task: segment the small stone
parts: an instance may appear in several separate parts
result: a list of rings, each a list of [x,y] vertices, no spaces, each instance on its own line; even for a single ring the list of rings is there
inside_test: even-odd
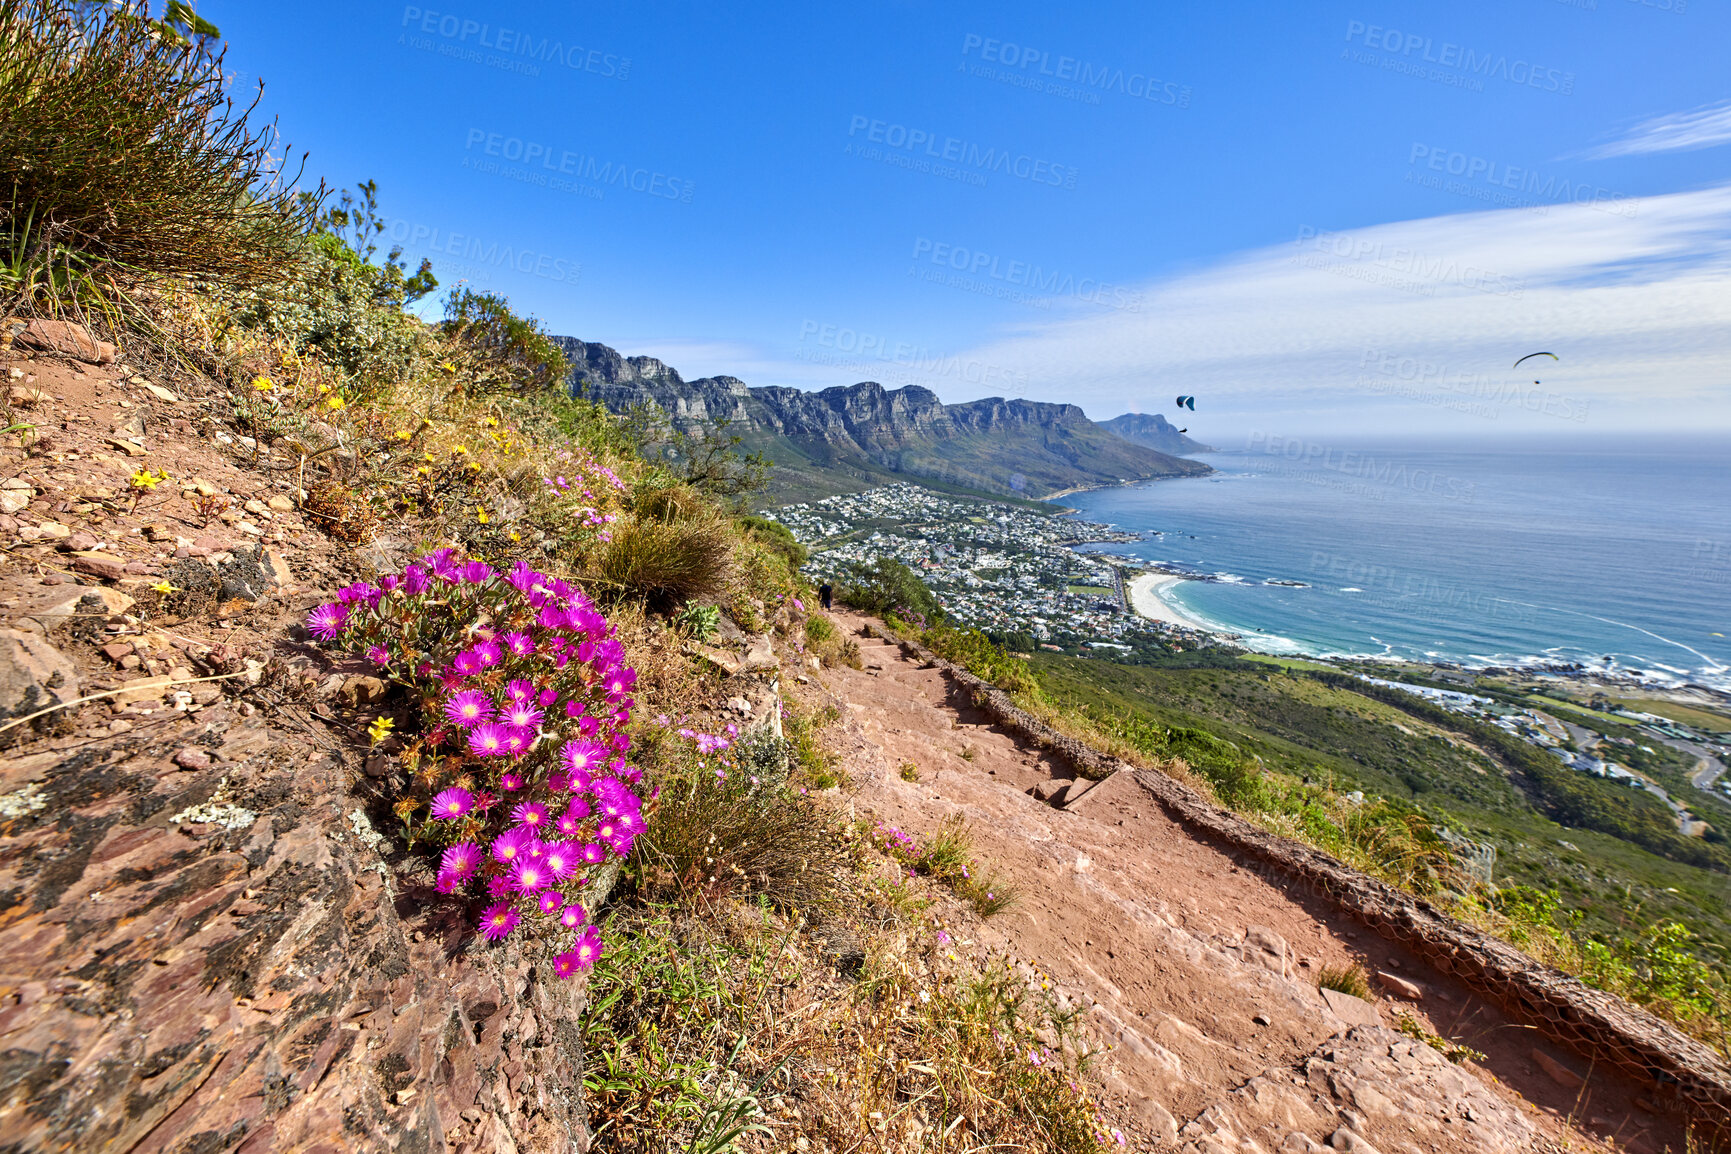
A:
[[[343,681],[337,693],[346,706],[354,707],[371,704],[383,699],[388,689],[387,684],[379,678],[368,675],[359,675],[350,677]]]
[[[18,488],[7,487],[0,489],[0,513],[9,515],[21,512],[27,507],[35,493],[34,489],[28,487]]]
[[[134,652],[134,646],[127,642],[116,642],[102,646],[101,651],[112,661],[117,663]]]
[[[144,527],[142,531],[148,540],[154,543],[164,543],[176,540],[176,534],[171,526],[161,523],[154,523]]]
[[[1424,992],[1417,984],[1401,976],[1384,971],[1378,971],[1377,976],[1381,984],[1394,996],[1409,1001],[1417,1002],[1423,1000]]]
[[[196,477],[190,479],[184,484],[199,496],[214,496],[221,492],[219,488],[212,483],[202,478]]]
[[[211,758],[208,752],[191,747],[186,747],[177,752],[173,758],[174,763],[182,768],[189,769],[201,769],[208,768],[211,764]]]
[[[1554,1082],[1567,1089],[1574,1089],[1583,1085],[1584,1079],[1579,1074],[1539,1049],[1535,1049],[1530,1052],[1533,1060]]]
[[[167,389],[148,381],[134,381],[156,398],[171,403],[179,403],[180,398],[175,394]]]
[[[1329,1145],[1336,1150],[1351,1154],[1380,1154],[1377,1148],[1361,1135],[1345,1126],[1336,1130],[1329,1138]]]
[[[278,512],[290,512],[295,508],[294,503],[288,496],[278,494],[270,497],[266,504],[271,511]]]
[[[142,446],[124,438],[116,437],[107,438],[108,444],[124,452],[131,457],[141,457],[147,455],[147,450]]]
[[[1271,1019],[1265,1014],[1259,1013],[1254,1015],[1252,1021],[1259,1026],[1267,1026],[1271,1025]]]
[[[244,501],[243,508],[246,512],[257,515],[264,515],[268,518],[268,506],[262,501],[255,498]]]
[[[70,553],[95,549],[101,543],[98,538],[86,531],[79,531],[69,535],[58,547],[60,551]]]
[[[130,731],[133,727],[133,723],[120,717],[108,723],[107,731],[112,734],[122,734]]]
[[[90,551],[79,551],[72,554],[72,566],[75,570],[105,579],[117,579],[126,574],[126,564],[122,559],[109,553]]]
[[[72,530],[61,523],[49,521],[36,527],[43,538],[64,539],[71,536]]]
[[[123,683],[122,692],[116,694],[112,700],[119,705],[159,700],[173,679],[166,675],[141,678]]]
[[[241,520],[235,526],[238,531],[253,536],[263,536],[263,531],[261,528],[249,521]]]

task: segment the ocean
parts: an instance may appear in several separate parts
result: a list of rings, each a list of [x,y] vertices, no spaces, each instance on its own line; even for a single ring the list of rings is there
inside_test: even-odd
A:
[[[1174,582],[1159,592],[1170,609],[1202,627],[1242,634],[1245,646],[1268,653],[1374,656],[1472,666],[1577,663],[1670,684],[1693,682],[1731,691],[1731,489],[1731,439],[1706,437],[1522,443],[1318,442],[1253,434],[1245,450],[1199,455],[1217,474],[1072,494],[1061,499],[1087,519],[1149,534],[1144,542],[1100,548],[1214,580]]]

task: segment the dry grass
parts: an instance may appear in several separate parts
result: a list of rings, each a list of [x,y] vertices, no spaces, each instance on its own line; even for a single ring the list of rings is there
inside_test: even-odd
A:
[[[614,527],[610,540],[595,547],[585,575],[596,588],[619,598],[639,598],[655,609],[668,610],[692,600],[716,600],[727,590],[732,572],[733,537],[727,522],[717,517],[668,521],[635,517]]]
[[[1324,966],[1318,971],[1316,981],[1319,989],[1329,989],[1370,1001],[1373,997],[1366,974],[1361,965],[1354,964],[1349,967]]]

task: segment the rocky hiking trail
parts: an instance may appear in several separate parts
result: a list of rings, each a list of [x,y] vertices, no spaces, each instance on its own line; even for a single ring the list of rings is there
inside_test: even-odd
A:
[[[1388,942],[1318,899],[1296,894],[1178,822],[1127,772],[1096,783],[1077,778],[1068,762],[995,724],[944,671],[875,636],[866,618],[835,615],[859,640],[863,667],[814,674],[844,714],[840,739],[856,812],[924,838],[957,813],[969,823],[978,856],[1016,889],[1014,905],[970,931],[977,950],[1007,952],[1053,985],[1061,1004],[1085,1009],[1085,1020],[1112,1049],[1095,1069],[1113,1114],[1137,1148],[1216,1152],[1385,1151],[1684,1150],[1681,1130],[1642,1098],[1643,1087],[1590,1066],[1398,945]],[[1316,987],[1318,971],[1357,962],[1372,976],[1373,1002]],[[1403,1019],[1487,1055],[1458,1065],[1400,1028]]]

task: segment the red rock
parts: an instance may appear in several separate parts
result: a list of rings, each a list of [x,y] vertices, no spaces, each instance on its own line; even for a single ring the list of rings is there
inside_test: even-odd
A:
[[[41,635],[23,630],[0,629],[0,716],[13,717],[25,715],[54,704],[73,701],[79,697],[79,678],[75,666]]]
[[[22,323],[22,328],[18,328],[22,318],[7,318],[7,326],[13,329],[13,343],[15,347],[36,351],[71,356],[87,363],[100,364],[112,363],[116,358],[116,350],[113,344],[96,339],[83,325],[64,321],[37,319]]]
[[[111,554],[103,552],[86,551],[72,553],[72,566],[75,570],[105,579],[117,579],[126,574],[126,564],[123,559]]]
[[[117,663],[134,652],[134,647],[131,643],[117,642],[103,646],[101,651],[112,661]]]
[[[173,760],[176,765],[188,769],[199,769],[208,768],[213,762],[208,752],[191,747],[180,749],[174,756]]]

